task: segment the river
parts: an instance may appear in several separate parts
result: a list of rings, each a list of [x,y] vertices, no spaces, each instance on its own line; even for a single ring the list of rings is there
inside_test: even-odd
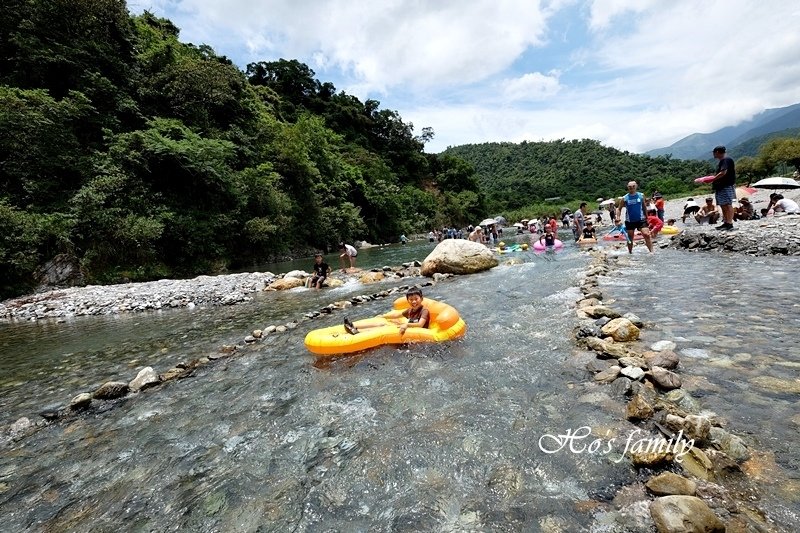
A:
[[[306,331],[340,322],[343,312],[306,322],[287,334],[270,336],[242,355],[201,367],[194,376],[131,396],[114,407],[48,426],[0,454],[0,506],[4,531],[171,530],[216,531],[483,531],[553,530],[636,531],[646,523],[635,512],[621,513],[609,504],[620,488],[639,479],[618,446],[610,454],[557,451],[545,436],[588,425],[596,436],[625,436],[632,426],[620,417],[623,405],[589,382],[584,368],[572,363],[575,283],[589,259],[570,248],[554,256],[517,253],[526,263],[445,281],[424,289],[425,296],[446,301],[458,309],[470,328],[463,340],[439,345],[383,348],[325,365],[318,365],[302,344]],[[234,344],[256,327],[284,323],[332,302],[393,285],[389,283],[367,286],[352,284],[336,290],[261,293],[251,302],[233,307],[167,311],[114,317],[82,317],[61,323],[29,323],[0,325],[3,370],[2,407],[8,420],[69,398],[110,378],[130,379],[141,366],[152,365],[161,372],[176,362],[216,352],[222,344]],[[424,258],[427,243],[415,243],[385,260],[375,252],[374,266]],[[619,293],[629,292],[628,282],[650,275],[652,258],[635,259],[622,279]],[[346,310],[354,320],[387,310],[390,300],[377,300]],[[743,408],[708,403],[731,420],[730,430],[738,434],[740,419],[727,412]],[[756,445],[776,448],[780,464],[790,468],[765,423],[765,439]],[[789,513],[794,501],[776,491],[775,512]],[[661,324],[653,337],[690,335]],[[709,324],[726,321],[724,316],[707,318]],[[630,308],[648,318],[650,311]],[[678,317],[659,309],[658,315]],[[715,335],[694,330],[691,335]]]

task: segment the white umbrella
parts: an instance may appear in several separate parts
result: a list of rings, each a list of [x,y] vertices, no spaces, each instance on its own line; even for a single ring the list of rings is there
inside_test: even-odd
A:
[[[514,227],[519,227],[521,228],[525,226],[525,225],[519,222],[513,224]]]
[[[496,220],[492,218],[487,218],[480,222],[478,225],[483,226],[481,227],[485,226],[497,224]]]
[[[604,201],[599,204],[600,206],[609,205],[615,204],[617,202],[613,199],[609,199]]]
[[[779,177],[770,177],[761,180],[751,185],[750,187],[766,189],[795,189],[800,188],[800,183],[791,178]]]

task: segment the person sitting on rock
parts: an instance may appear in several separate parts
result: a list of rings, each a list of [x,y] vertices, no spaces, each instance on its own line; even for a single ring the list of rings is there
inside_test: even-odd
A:
[[[705,204],[698,212],[695,216],[695,220],[700,224],[706,222],[711,225],[715,224],[719,220],[721,213],[718,208],[714,203],[712,198],[706,198]]]
[[[735,208],[734,215],[734,221],[745,220],[752,220],[755,216],[754,208],[750,201],[748,197],[744,197],[739,200],[740,207]]]
[[[313,267],[314,274],[311,280],[311,286],[316,289],[320,289],[326,281],[327,276],[330,271],[330,266],[324,262],[322,254],[315,254],[315,261]]]
[[[684,205],[684,209],[682,217],[682,222],[685,223],[687,217],[696,213],[700,210],[700,206],[691,198],[688,198],[686,204]]]
[[[394,310],[382,315],[382,318],[391,320],[404,318],[408,321],[398,326],[401,336],[409,328],[413,328],[418,327],[425,328],[429,327],[430,317],[429,311],[423,305],[423,295],[421,289],[412,286],[406,293],[406,298],[410,307],[404,310]],[[344,317],[344,327],[347,332],[352,335],[357,335],[360,331],[352,322],[348,317]],[[381,320],[372,323],[364,321],[361,325],[361,330],[376,327],[382,327],[386,325],[385,321]]]

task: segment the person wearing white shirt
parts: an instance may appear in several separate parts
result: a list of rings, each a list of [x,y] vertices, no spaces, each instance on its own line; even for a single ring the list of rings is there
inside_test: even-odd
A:
[[[685,223],[687,216],[695,214],[700,210],[700,206],[692,199],[694,198],[689,198],[684,206],[684,211],[682,217],[682,222]]]
[[[775,212],[783,211],[787,214],[800,214],[800,206],[793,200],[781,197],[774,205]]]

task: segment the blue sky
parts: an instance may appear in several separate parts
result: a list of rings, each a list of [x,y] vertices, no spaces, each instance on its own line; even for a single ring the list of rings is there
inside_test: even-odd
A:
[[[296,59],[309,65],[320,79],[362,99],[379,99],[383,108],[396,110],[419,131],[431,126],[436,134],[426,151],[438,152],[450,145],[480,142],[593,138],[620,149],[638,152],[667,145],[691,133],[712,131],[747,119],[766,108],[780,107],[800,102],[800,3],[770,0],[527,0],[224,0],[129,0],[129,9],[137,14],[145,9],[172,20],[181,30],[182,41],[208,44],[244,69],[249,62]]]

